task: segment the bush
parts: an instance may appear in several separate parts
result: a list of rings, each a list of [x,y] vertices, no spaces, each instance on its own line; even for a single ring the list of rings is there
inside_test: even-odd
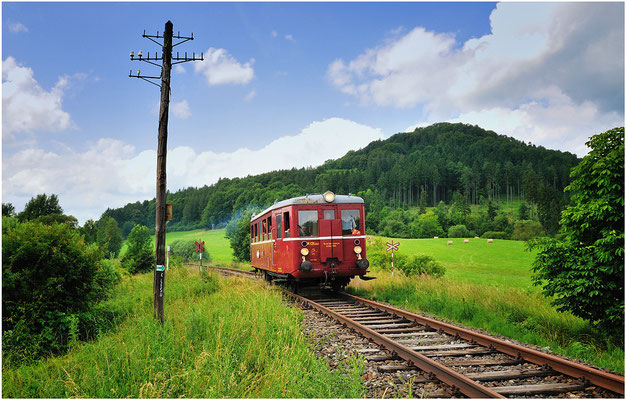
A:
[[[96,241],[98,245],[102,247],[105,253],[105,256],[112,259],[117,257],[121,248],[123,239],[122,234],[115,219],[111,217],[103,217],[95,224],[96,232]]]
[[[432,256],[424,254],[416,254],[410,256],[398,263],[398,267],[406,276],[427,275],[435,277],[442,277],[445,273],[445,267],[440,263],[435,260]]]
[[[545,231],[543,227],[539,221],[527,220],[522,220],[518,221],[515,221],[513,225],[513,234],[511,238],[514,240],[521,240],[526,241],[538,237],[545,235]]]
[[[443,236],[443,229],[439,223],[438,218],[431,210],[425,213],[420,215],[411,225],[411,229],[412,237],[419,238],[431,238],[435,236]]]
[[[183,262],[199,262],[200,258],[199,253],[195,251],[196,247],[195,245],[195,241],[191,240],[176,240],[170,244],[170,256],[178,258]],[[207,262],[211,260],[209,253],[205,250],[202,254],[202,258],[203,262]]]
[[[243,212],[235,214],[228,223],[226,227],[226,237],[229,238],[230,243],[235,259],[243,262],[250,261],[250,225],[251,217],[256,209],[257,208],[251,208],[243,211]]]
[[[449,227],[448,236],[450,238],[466,238],[471,236],[470,232],[469,231],[466,227],[465,225],[457,225]]]
[[[481,238],[492,239],[498,239],[509,240],[511,235],[506,232],[498,231],[486,231],[488,232],[484,232],[481,236]]]
[[[150,271],[153,267],[155,262],[155,255],[153,250],[151,233],[147,227],[140,225],[135,225],[130,232],[127,239],[128,249],[122,260],[122,266],[132,274],[134,273]]]
[[[20,361],[34,360],[48,354],[64,351],[72,340],[93,335],[86,322],[93,318],[92,307],[97,301],[106,297],[110,289],[119,278],[112,264],[102,263],[103,253],[97,246],[85,244],[78,232],[66,224],[44,225],[35,221],[15,225],[14,229],[3,232],[2,259],[2,277],[3,299],[2,305],[3,353],[9,359]]]

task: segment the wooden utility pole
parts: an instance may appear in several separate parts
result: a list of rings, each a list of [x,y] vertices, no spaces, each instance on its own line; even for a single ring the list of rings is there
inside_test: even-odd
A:
[[[169,107],[172,47],[173,25],[169,20],[165,25],[163,51],[161,94],[158,130],[158,139],[156,183],[156,222],[155,226],[156,256],[153,291],[155,316],[162,324],[164,320],[164,300],[165,256],[166,249],[165,242],[167,215],[166,195],[167,191],[166,184],[166,163]]]
[[[134,52],[130,53],[131,60],[139,60],[158,66],[154,61],[162,61],[160,77],[141,75],[140,70],[135,76],[131,72],[128,76],[142,79],[160,87],[161,95],[158,130],[157,166],[156,171],[156,210],[155,233],[156,248],[153,291],[154,311],[155,318],[159,319],[162,324],[164,320],[164,302],[166,251],[166,233],[167,211],[166,196],[167,192],[166,177],[166,167],[168,124],[168,120],[170,97],[170,84],[172,60],[176,61],[175,64],[191,61],[203,60],[203,55],[196,59],[195,52],[190,59],[185,53],[185,57],[172,57],[172,51],[173,47],[189,40],[193,40],[193,35],[189,37],[173,36],[173,25],[171,21],[167,21],[163,35],[146,35],[144,30],[143,37],[161,45],[156,39],[163,39],[162,54],[160,58],[157,53],[151,58],[149,52],[145,58],[140,50],[136,59]],[[161,79],[160,85],[149,80]],[[173,45],[174,38],[183,40]]]

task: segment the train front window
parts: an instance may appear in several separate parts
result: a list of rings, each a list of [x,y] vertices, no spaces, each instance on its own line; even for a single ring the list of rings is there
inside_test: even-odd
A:
[[[329,220],[335,219],[335,211],[331,209],[332,210],[323,210],[323,219],[325,220]]]
[[[342,228],[342,235],[361,235],[360,212],[357,208],[357,210],[341,210]]]
[[[304,211],[298,211],[298,219],[299,237],[305,237],[318,236],[318,214],[317,210],[308,210]]]

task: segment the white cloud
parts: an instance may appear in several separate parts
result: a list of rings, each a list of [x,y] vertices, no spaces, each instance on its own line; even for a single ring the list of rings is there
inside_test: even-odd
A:
[[[424,127],[440,121],[455,123],[460,122],[479,126],[485,129],[548,148],[571,152],[582,157],[590,150],[584,145],[590,136],[624,124],[624,117],[617,112],[601,112],[595,104],[588,101],[578,105],[569,97],[552,88],[553,93],[540,101],[533,101],[523,104],[517,108],[496,107],[466,112],[455,117],[438,120],[429,119],[408,127],[405,131],[411,132],[417,127]]]
[[[2,118],[3,138],[12,139],[15,133],[39,131],[57,132],[70,128],[72,124],[69,114],[62,109],[62,98],[71,78],[67,76],[60,77],[54,87],[49,91],[43,90],[33,76],[33,69],[19,65],[13,57],[8,57],[2,64]]]
[[[97,219],[107,207],[120,207],[127,203],[155,197],[156,154],[154,150],[137,151],[134,147],[117,140],[101,139],[85,152],[67,151],[61,154],[34,148],[21,151],[11,156],[3,158],[3,201],[13,203],[19,210],[33,196],[40,193],[56,193],[65,212],[76,216],[81,223],[90,218]],[[384,138],[381,130],[338,118],[331,118],[326,120],[312,123],[298,134],[279,138],[257,150],[242,148],[229,153],[197,152],[189,147],[178,147],[168,151],[168,189],[174,191],[181,188],[215,183],[221,177],[233,178],[280,169],[319,165],[328,159],[340,157],[348,151],[362,148],[372,141]]]
[[[28,28],[26,26],[19,22],[15,22],[17,23],[10,23],[8,26],[9,31],[13,33],[28,32]]]
[[[387,41],[381,46],[367,50],[351,61],[336,60],[328,66],[328,76],[331,82],[343,92],[357,98],[361,103],[404,108],[421,106],[425,115],[422,122],[454,121],[471,122],[484,127],[499,125],[502,130],[494,130],[543,145],[560,148],[554,141],[565,136],[576,144],[566,145],[568,150],[581,154],[587,137],[603,129],[624,124],[624,3],[499,3],[490,16],[491,34],[459,43],[453,35],[429,32],[419,26],[397,39]]]
[[[295,40],[292,34],[286,34],[285,37],[285,39],[290,41],[295,42]]]
[[[273,30],[271,32],[271,36],[274,38],[276,38],[278,35],[277,31]]]
[[[181,119],[186,119],[191,116],[191,113],[187,100],[184,100],[180,102],[172,102],[170,107],[174,116]]]
[[[249,102],[250,101],[255,98],[257,93],[256,92],[255,90],[252,90],[246,95],[245,100]]]
[[[251,81],[254,76],[254,70],[252,66],[254,59],[251,59],[247,62],[243,64],[240,63],[224,49],[218,49],[210,47],[206,52],[204,61],[194,63],[195,71],[203,73],[205,76],[209,85],[232,84],[246,84]]]
[[[177,74],[181,74],[186,73],[186,69],[182,65],[178,64],[174,66],[174,70]]]
[[[330,64],[328,74],[331,82],[344,92],[357,96],[366,103],[404,107],[426,104],[432,112],[453,108],[457,112],[479,107],[512,106],[528,98],[529,93],[554,84],[575,101],[580,102],[587,100],[601,103],[602,108],[612,110],[623,109],[624,73],[624,5],[619,3],[499,3],[491,15],[492,34],[458,44],[453,35],[432,33],[419,26],[400,38],[365,52],[350,62],[339,59]]]

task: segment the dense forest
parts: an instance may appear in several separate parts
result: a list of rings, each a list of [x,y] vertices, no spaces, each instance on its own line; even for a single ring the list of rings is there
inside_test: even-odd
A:
[[[374,141],[361,150],[349,152],[339,159],[327,161],[319,167],[275,171],[243,178],[221,179],[215,184],[198,188],[189,187],[168,195],[167,202],[173,204],[174,218],[168,225],[168,231],[223,227],[233,215],[250,206],[265,207],[281,199],[329,190],[342,194],[353,193],[365,198],[369,233],[383,230],[381,214],[396,209],[414,207],[433,207],[465,203],[466,206],[480,204],[484,206],[521,199],[528,207],[530,217],[539,221],[548,233],[556,233],[560,212],[568,201],[562,189],[569,184],[570,169],[581,161],[571,153],[550,150],[485,130],[477,126],[462,124],[439,123],[408,133],[399,133],[385,140]],[[155,223],[155,199],[104,211],[103,217],[111,217],[117,221],[125,237],[136,223],[153,228]]]

